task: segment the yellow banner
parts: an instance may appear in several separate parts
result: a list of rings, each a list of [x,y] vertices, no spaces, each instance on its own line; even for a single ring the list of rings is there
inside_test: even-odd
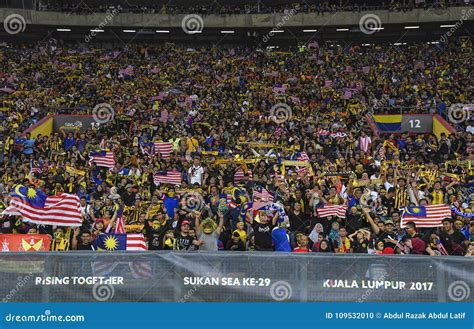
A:
[[[142,224],[132,224],[130,225],[124,225],[124,227],[127,233],[134,232],[142,231],[144,227],[144,225]]]
[[[81,170],[76,169],[69,166],[66,166],[66,171],[70,173],[71,174],[75,174],[81,176],[85,176],[86,172]]]

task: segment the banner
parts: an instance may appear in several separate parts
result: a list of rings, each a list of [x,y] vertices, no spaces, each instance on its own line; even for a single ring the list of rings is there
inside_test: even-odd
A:
[[[473,303],[474,299],[474,263],[470,257],[442,256],[345,254],[265,252],[184,252],[156,251],[138,252],[114,251],[112,256],[109,252],[88,252],[76,251],[68,253],[57,253],[15,254],[14,259],[18,266],[6,272],[3,264],[14,257],[10,254],[0,254],[0,295],[5,296],[17,285],[19,275],[31,261],[40,262],[45,270],[33,273],[20,292],[12,296],[8,301],[79,302],[97,301],[95,290],[106,286],[111,294],[101,296],[100,301],[117,302],[137,301],[144,302],[273,302],[277,301],[290,302],[457,302]],[[99,283],[100,277],[108,280],[109,285]]]
[[[308,161],[302,161],[286,160],[288,161],[283,161],[281,167],[281,171],[283,176],[286,176],[286,167],[302,167],[309,168],[309,175],[312,176],[314,175],[313,169],[311,165]]]
[[[79,176],[83,176],[87,173],[85,171],[79,170],[69,166],[66,166],[66,171],[70,173],[70,174],[81,175]]]
[[[54,115],[54,132],[58,132],[63,128],[66,132],[71,131],[75,131],[84,132],[91,127],[91,124],[95,122],[92,115]]]
[[[22,252],[45,251],[49,251],[50,247],[51,239],[49,235],[45,234],[1,234],[0,239],[2,246],[2,252]]]

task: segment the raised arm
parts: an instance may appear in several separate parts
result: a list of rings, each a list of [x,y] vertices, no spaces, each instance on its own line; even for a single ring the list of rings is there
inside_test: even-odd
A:
[[[71,249],[73,250],[77,250],[77,239],[79,235],[80,231],[80,228],[78,227],[73,229],[75,230],[74,231],[71,245]]]
[[[219,220],[218,227],[216,229],[217,234],[220,234],[222,230],[224,223],[224,214],[222,212],[218,211],[218,216]]]
[[[370,224],[372,228],[372,229],[377,236],[380,232],[380,228],[376,225],[374,221],[370,215],[369,211],[365,208],[363,208],[363,212],[367,220]]]
[[[195,223],[195,230],[197,235],[199,235],[201,233],[200,226],[200,218],[202,214],[201,213],[196,211],[195,213],[194,211]]]
[[[279,218],[280,214],[278,211],[275,216],[272,218],[272,222],[273,226],[275,226]]]

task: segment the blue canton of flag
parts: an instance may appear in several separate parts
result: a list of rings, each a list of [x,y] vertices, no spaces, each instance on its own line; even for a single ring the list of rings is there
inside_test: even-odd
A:
[[[118,250],[126,250],[127,246],[127,234],[117,234],[107,233],[105,234],[101,234],[94,240],[93,245],[96,250],[105,250],[109,251]]]
[[[36,190],[22,185],[17,185],[13,190],[11,194],[12,197],[16,197],[21,199],[25,201],[34,207],[44,208],[46,203],[47,195],[39,189]]]
[[[421,217],[425,217],[427,215],[426,212],[426,208],[423,206],[408,206],[410,207],[406,207],[405,214],[407,216]]]

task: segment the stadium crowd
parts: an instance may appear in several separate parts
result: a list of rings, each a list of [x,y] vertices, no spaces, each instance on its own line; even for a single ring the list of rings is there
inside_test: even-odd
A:
[[[42,190],[49,195],[61,192],[77,194],[81,201],[82,226],[74,228],[33,225],[17,216],[4,214],[1,219],[1,233],[47,233],[53,238],[52,250],[91,250],[100,234],[115,232],[121,219],[127,233],[144,233],[149,249],[363,253],[382,254],[473,255],[474,239],[474,180],[468,164],[474,153],[472,134],[461,130],[448,136],[396,134],[377,135],[365,119],[368,113],[436,113],[446,118],[450,104],[472,102],[471,69],[457,43],[438,45],[416,44],[404,47],[382,46],[326,47],[313,42],[306,47],[287,51],[268,51],[257,48],[205,47],[194,49],[168,44],[159,47],[134,45],[112,49],[65,45],[50,40],[39,45],[8,46],[1,49],[0,83],[2,87],[0,173],[3,210],[9,205],[11,192],[19,185]],[[63,127],[49,136],[22,134],[23,130],[45,116],[65,112],[75,114],[91,113],[96,121],[89,127]],[[401,225],[406,210],[446,204],[452,209],[440,227],[420,228],[412,220]],[[111,164],[98,163],[98,157],[112,154]]]
[[[207,5],[196,4],[185,6],[176,3],[172,1],[158,2],[147,5],[139,5],[132,2],[124,1],[111,2],[105,3],[81,1],[80,3],[65,3],[61,1],[46,0],[48,1],[37,1],[37,9],[44,11],[59,11],[77,14],[88,14],[111,11],[118,9],[123,13],[133,13],[175,15],[184,14],[217,15],[253,14],[262,13],[283,13],[297,7],[299,12],[304,13],[316,13],[322,15],[326,13],[331,13],[345,11],[350,11],[354,12],[368,10],[410,11],[416,8],[427,9],[442,9],[454,6],[464,6],[473,4],[471,0],[391,0],[375,3],[371,3],[364,0],[340,1],[342,0],[328,0],[322,1],[316,0],[294,1],[285,4],[281,4],[270,1],[255,1],[244,4],[235,3],[231,4],[223,2],[221,3],[215,1]]]

